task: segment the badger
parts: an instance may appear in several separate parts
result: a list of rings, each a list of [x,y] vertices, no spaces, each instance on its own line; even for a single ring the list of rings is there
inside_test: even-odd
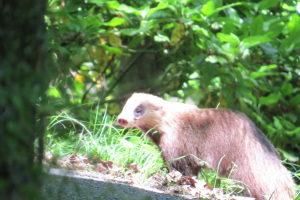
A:
[[[206,161],[204,167],[211,168],[221,176],[230,178],[236,180],[248,188],[247,196],[254,197],[260,200],[265,200],[265,198],[273,200],[292,200],[295,195],[295,184],[290,173],[282,164],[279,158],[279,154],[272,144],[261,131],[247,116],[239,112],[225,109],[200,109],[195,106],[182,103],[169,102],[159,97],[148,94],[140,93],[134,93],[128,100],[117,120],[120,125],[124,127],[136,127],[148,136],[159,148],[162,152],[162,156],[165,162],[167,162],[170,168],[174,168],[186,175],[197,175],[203,166],[199,159]],[[236,170],[232,169],[236,166]]]

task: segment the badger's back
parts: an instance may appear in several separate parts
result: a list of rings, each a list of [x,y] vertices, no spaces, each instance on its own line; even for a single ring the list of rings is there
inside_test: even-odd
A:
[[[218,174],[224,177],[228,177],[233,168],[233,161],[238,169],[232,172],[230,178],[241,181],[249,187],[252,196],[258,197],[259,199],[263,199],[262,194],[277,200],[284,199],[292,199],[291,194],[294,194],[294,184],[290,174],[281,163],[278,157],[278,153],[271,143],[259,129],[255,126],[251,120],[242,113],[221,109],[194,109],[187,112],[184,108],[181,110],[177,107],[175,112],[170,105],[169,111],[165,111],[161,125],[157,128],[163,133],[159,146],[163,151],[163,156],[166,161],[189,154],[192,154],[206,162],[209,168],[210,167],[216,172],[220,161]],[[190,156],[182,160],[172,163],[171,166],[187,174],[197,174],[201,167],[198,160]]]

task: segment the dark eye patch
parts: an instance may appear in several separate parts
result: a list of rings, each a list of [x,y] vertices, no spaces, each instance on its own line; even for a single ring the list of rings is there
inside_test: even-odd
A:
[[[144,113],[144,108],[142,106],[138,106],[134,111],[134,116],[137,117],[142,116]]]

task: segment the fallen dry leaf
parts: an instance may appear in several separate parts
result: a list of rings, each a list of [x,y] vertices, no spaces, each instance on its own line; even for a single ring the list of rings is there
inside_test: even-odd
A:
[[[69,162],[72,163],[78,162],[77,161],[76,156],[73,154],[69,157]]]
[[[111,161],[106,161],[105,164],[102,164],[108,168],[112,168],[113,162]]]
[[[196,182],[193,178],[189,177],[182,177],[181,180],[181,185],[189,185],[193,187],[194,188],[196,188]]]
[[[96,164],[100,162],[101,164],[101,159],[99,157],[95,156],[91,159],[90,158],[91,164]]]
[[[96,164],[95,171],[100,172],[107,171],[107,170],[101,163],[97,163],[99,164]]]
[[[130,164],[126,167],[130,168],[128,169],[134,172],[140,172],[140,169],[139,171],[138,167],[136,163],[131,163],[133,164]]]
[[[82,157],[82,161],[86,164],[90,164],[89,160],[86,154],[83,154]]]
[[[79,169],[84,169],[85,168],[85,164],[76,162],[77,163],[72,164],[73,168],[78,170]]]
[[[208,189],[212,191],[213,189],[207,182],[204,187],[206,189]]]
[[[175,183],[178,185],[181,183],[182,174],[179,172],[175,170],[173,170],[169,173],[168,173],[166,178],[168,183],[174,182]]]

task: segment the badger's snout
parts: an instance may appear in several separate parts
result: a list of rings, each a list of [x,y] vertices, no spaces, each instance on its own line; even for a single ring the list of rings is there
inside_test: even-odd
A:
[[[128,121],[126,119],[122,118],[118,118],[118,120],[117,120],[120,125],[123,126],[127,126],[128,125]]]

